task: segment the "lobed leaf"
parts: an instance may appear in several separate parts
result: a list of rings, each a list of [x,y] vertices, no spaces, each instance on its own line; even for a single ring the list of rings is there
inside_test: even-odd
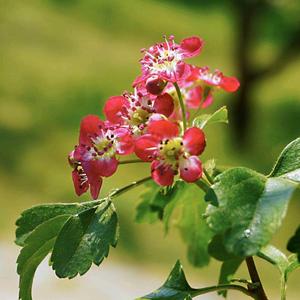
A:
[[[245,168],[233,168],[216,177],[216,183],[211,187],[217,198],[219,206],[209,205],[206,213],[208,216],[207,221],[211,229],[218,234],[224,234],[224,244],[228,252],[243,257],[254,255],[264,246],[269,243],[273,235],[279,227],[286,213],[289,200],[296,186],[292,181],[281,178],[268,178],[252,170]]]
[[[193,120],[193,126],[203,129],[206,125],[216,123],[228,123],[228,112],[226,106],[223,106],[212,114],[203,114],[197,117]]]
[[[38,205],[28,209],[23,212],[20,217],[16,222],[17,227],[16,232],[16,244],[20,246],[24,246],[24,241],[36,227],[45,222],[51,219],[61,215],[67,215],[71,216],[99,204],[99,202],[93,201],[82,203],[81,204],[77,203],[63,204],[64,203],[50,204]]]
[[[118,219],[113,205],[110,200],[106,200],[97,207],[93,207],[70,217],[61,230],[58,236],[54,246],[51,258],[52,266],[57,276],[63,278],[74,278],[78,273],[82,275],[87,272],[93,263],[100,265],[104,258],[108,256],[110,246],[115,247],[117,243],[119,227],[118,226]]]
[[[41,224],[33,230],[29,236],[24,240],[25,247],[21,250],[17,260],[17,271],[20,276],[19,285],[19,299],[26,300],[32,300],[32,288],[33,278],[36,270],[38,266],[48,254],[52,249],[56,238],[59,232],[66,221],[70,217],[67,215],[60,215],[48,220]]]

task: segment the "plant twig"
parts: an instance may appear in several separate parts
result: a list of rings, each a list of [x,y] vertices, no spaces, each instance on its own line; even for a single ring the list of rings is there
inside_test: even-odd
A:
[[[213,286],[195,290],[195,291],[191,293],[193,297],[194,296],[197,296],[212,292],[226,290],[235,290],[240,291],[245,294],[253,298],[253,296],[252,292],[248,290],[244,287],[239,285],[231,284],[225,284],[221,285]]]
[[[267,296],[266,295],[262,284],[257,270],[255,264],[254,260],[252,256],[246,258],[246,262],[247,266],[250,276],[251,280],[253,284],[257,284],[258,285],[253,288],[253,290],[249,284],[248,289],[252,289],[251,290],[256,296],[256,299],[259,300],[268,300]]]

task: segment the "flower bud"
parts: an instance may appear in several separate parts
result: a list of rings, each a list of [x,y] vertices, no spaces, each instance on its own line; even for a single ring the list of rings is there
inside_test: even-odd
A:
[[[153,77],[148,78],[146,82],[146,88],[149,93],[155,95],[159,95],[163,90],[166,84],[164,80],[161,79],[156,76],[151,76]]]

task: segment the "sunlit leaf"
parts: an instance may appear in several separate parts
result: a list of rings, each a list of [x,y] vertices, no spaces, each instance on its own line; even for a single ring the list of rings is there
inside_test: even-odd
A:
[[[193,126],[203,129],[206,125],[216,123],[228,123],[228,112],[226,107],[224,106],[212,114],[203,114],[197,117],[193,120]]]
[[[296,186],[292,181],[281,178],[268,178],[252,170],[245,168],[234,168],[226,171],[216,178],[216,182],[212,188],[218,200],[219,207],[209,205],[206,213],[208,216],[207,220],[209,225],[215,233],[224,234],[224,244],[228,252],[240,256],[250,256],[255,254],[264,246],[269,243],[273,235],[280,226],[285,215],[289,200]]]
[[[118,236],[118,219],[113,204],[108,200],[101,203],[98,207],[93,207],[78,214],[70,217],[61,230],[58,236],[54,246],[51,258],[52,266],[57,276],[64,278],[72,278],[79,274],[81,275],[88,271],[93,262],[98,265],[102,262],[104,258],[108,256],[110,246],[116,247]]]
[[[284,149],[277,160],[277,161],[270,175],[268,176],[272,177],[276,177],[281,176],[297,182],[300,182],[300,138],[297,138],[297,139],[293,141],[284,148]]]

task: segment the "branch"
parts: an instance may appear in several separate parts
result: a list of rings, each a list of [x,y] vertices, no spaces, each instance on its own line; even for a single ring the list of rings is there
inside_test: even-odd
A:
[[[258,285],[253,288],[253,287],[249,285],[248,287],[250,291],[251,291],[256,295],[258,300],[268,300],[267,296],[266,295],[257,270],[255,264],[254,260],[252,256],[248,257],[247,256],[246,261],[247,265],[251,280],[253,284],[257,284]]]

